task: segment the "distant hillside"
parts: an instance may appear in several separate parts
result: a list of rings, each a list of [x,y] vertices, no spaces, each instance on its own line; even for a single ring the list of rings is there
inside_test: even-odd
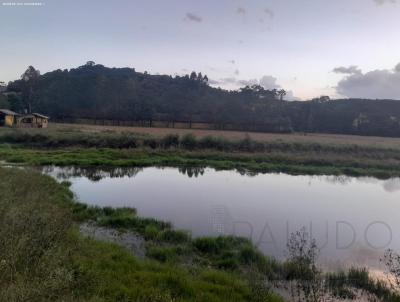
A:
[[[244,130],[317,132],[386,136],[400,136],[400,101],[388,100],[364,100],[360,99],[336,100],[321,98],[305,102],[294,102],[280,101],[279,92],[266,90],[259,86],[245,87],[238,91],[230,91],[210,87],[206,76],[194,73],[181,77],[173,77],[165,75],[153,75],[137,72],[131,68],[109,68],[89,62],[88,64],[69,70],[57,70],[40,76],[34,69],[28,69],[25,79],[14,81],[8,85],[8,100],[2,100],[13,110],[22,111],[30,107],[32,111],[38,111],[58,119],[66,117],[75,118],[109,119],[118,120],[157,120],[207,122],[220,125],[233,124]]]

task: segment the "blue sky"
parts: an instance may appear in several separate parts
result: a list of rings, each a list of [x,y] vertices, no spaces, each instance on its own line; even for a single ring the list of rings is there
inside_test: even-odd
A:
[[[271,0],[199,0],[126,0],[104,1],[49,0],[43,1],[41,6],[7,5],[8,1],[0,1],[0,81],[8,81],[18,78],[28,65],[33,65],[43,73],[58,68],[70,68],[82,65],[89,60],[108,66],[123,67],[127,66],[152,73],[183,74],[196,70],[208,75],[213,85],[234,90],[247,83],[262,83],[266,88],[281,87],[291,91],[294,96],[306,99],[321,95],[340,96],[385,97],[400,98],[400,71],[396,72],[394,68],[400,61],[400,4],[393,0]],[[334,68],[356,66],[357,69],[342,69],[338,72],[333,72]],[[370,88],[372,81],[376,87]]]

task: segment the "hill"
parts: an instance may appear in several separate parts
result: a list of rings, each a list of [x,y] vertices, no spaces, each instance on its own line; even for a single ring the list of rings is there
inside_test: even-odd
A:
[[[166,121],[187,121],[211,123],[223,129],[228,125],[235,125],[234,129],[250,131],[289,132],[293,131],[400,137],[400,102],[393,100],[379,100],[351,99],[333,100],[323,97],[308,101],[297,101],[291,102],[282,100],[277,90],[266,90],[258,85],[244,87],[237,91],[229,91],[208,86],[208,77],[194,72],[190,75],[182,76],[154,75],[138,72],[131,68],[109,68],[89,61],[87,64],[70,70],[57,70],[41,75],[31,66],[20,79],[8,84],[8,99],[1,102],[16,111],[23,111],[27,108],[49,115],[54,119],[73,118],[105,119],[125,121],[149,120]]]

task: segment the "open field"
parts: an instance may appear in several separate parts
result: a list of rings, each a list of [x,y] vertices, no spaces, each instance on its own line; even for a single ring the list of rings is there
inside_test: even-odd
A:
[[[162,137],[171,134],[186,135],[184,134],[192,133],[198,137],[208,137],[206,136],[220,137],[231,140],[240,140],[248,136],[252,139],[262,142],[269,142],[274,141],[290,143],[315,143],[324,144],[347,145],[353,144],[363,146],[385,148],[393,148],[400,149],[400,138],[377,137],[371,136],[363,136],[315,133],[299,133],[287,134],[269,133],[247,132],[232,131],[212,130],[188,129],[166,128],[125,127],[113,126],[81,125],[83,124],[56,124],[52,123],[49,128],[61,130],[78,130],[86,132],[114,132],[118,133],[123,132],[134,133]]]

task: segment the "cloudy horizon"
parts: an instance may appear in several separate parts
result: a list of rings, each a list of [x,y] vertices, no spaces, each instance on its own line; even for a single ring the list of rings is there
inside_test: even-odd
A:
[[[201,2],[180,0],[160,1],[90,1],[54,0],[43,2],[39,5],[12,5],[8,2],[0,2],[0,33],[2,40],[0,47],[0,81],[16,80],[28,65],[33,65],[43,73],[57,69],[74,68],[90,60],[111,67],[129,67],[155,74],[184,75],[194,70],[208,75],[212,86],[228,89],[237,89],[249,84],[259,84],[268,89],[283,88],[289,92],[287,98],[304,100],[323,95],[335,97],[387,98],[400,99],[400,43],[397,38],[400,25],[400,1],[392,0],[306,0],[302,1],[278,0],[256,0],[252,1],[228,0],[215,1],[207,0]]]

